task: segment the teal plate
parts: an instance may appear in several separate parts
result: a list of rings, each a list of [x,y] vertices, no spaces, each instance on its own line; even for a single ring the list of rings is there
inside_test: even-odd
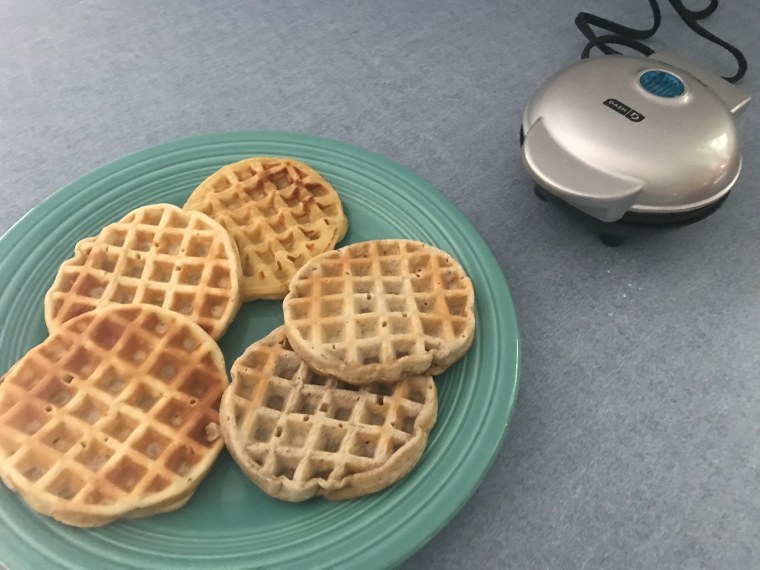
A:
[[[343,244],[370,239],[399,237],[424,241],[452,253],[472,278],[476,296],[477,333],[469,354],[436,379],[439,392],[439,417],[421,461],[408,477],[383,492],[352,501],[334,502],[318,499],[295,505],[271,499],[248,481],[225,450],[188,504],[176,512],[146,518],[120,521],[98,529],[73,529],[30,511],[16,495],[0,484],[0,561],[10,569],[57,567],[211,568],[252,567],[384,567],[396,565],[424,544],[449,521],[473,493],[498,451],[513,409],[518,383],[518,328],[509,290],[496,260],[475,228],[457,208],[432,186],[404,168],[367,151],[335,141],[289,133],[244,132],[208,135],[179,140],[137,152],[97,169],[66,186],[31,211],[0,239],[0,371],[6,370],[29,349],[46,338],[42,300],[61,262],[72,254],[74,244],[137,207],[159,201],[180,205],[203,179],[223,165],[254,155],[282,155],[304,160],[321,173],[339,192],[349,220],[349,230]],[[258,301],[245,305],[220,343],[228,366],[252,343],[283,322],[280,302]]]

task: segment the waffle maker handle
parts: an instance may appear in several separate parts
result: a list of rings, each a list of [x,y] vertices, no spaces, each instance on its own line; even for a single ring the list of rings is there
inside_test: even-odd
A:
[[[540,117],[527,131],[523,145],[523,160],[529,172],[536,176],[536,183],[542,188],[596,218],[606,222],[612,222],[620,219],[633,204],[643,188],[642,181],[605,172],[579,160],[557,143],[546,128]]]

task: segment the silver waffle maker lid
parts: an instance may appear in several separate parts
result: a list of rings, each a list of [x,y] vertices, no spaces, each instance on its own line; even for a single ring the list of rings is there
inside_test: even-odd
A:
[[[657,52],[647,58],[613,55],[585,59],[555,74],[532,97],[525,111],[522,126],[524,164],[537,185],[580,210],[604,222],[614,222],[628,213],[665,216],[700,211],[724,198],[738,177],[741,166],[740,146],[734,119],[749,103],[750,97],[728,82],[671,53]]]

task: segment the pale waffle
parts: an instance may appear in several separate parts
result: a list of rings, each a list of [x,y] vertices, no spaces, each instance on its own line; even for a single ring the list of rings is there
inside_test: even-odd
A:
[[[437,397],[435,385],[431,376],[409,377],[393,385],[376,383],[358,387],[313,372],[289,346],[282,326],[248,348],[232,367],[232,382],[223,395],[220,410],[222,432],[228,449],[245,474],[268,495],[287,501],[302,501],[319,494],[329,499],[350,499],[378,491],[401,479],[416,465],[424,450],[437,415]]]
[[[425,244],[408,240],[391,239],[357,243],[325,253],[309,262],[294,276],[283,304],[286,332],[293,349],[317,372],[335,376],[348,383],[393,382],[412,374],[439,374],[464,355],[471,345],[475,331],[474,294],[472,283],[461,266],[445,252]]]
[[[227,383],[223,357],[216,343],[196,324],[185,316],[150,305],[112,305],[83,314],[58,327],[46,341],[29,351],[6,375],[0,385],[0,475],[7,486],[18,492],[33,509],[67,524],[86,527],[103,525],[122,517],[146,516],[179,508],[188,500],[213,463],[224,444],[219,431],[218,402]]]
[[[282,299],[287,292],[288,284],[295,272],[309,259],[334,247],[346,234],[347,222],[338,194],[326,180],[306,164],[287,158],[253,157],[224,167],[210,176],[192,193],[184,207],[188,210],[196,210],[206,213],[224,226],[236,242],[242,262],[244,300],[263,299]]]
[[[222,227],[209,217],[199,212],[189,212],[168,204],[157,204],[136,209],[119,221],[103,228],[97,236],[81,240],[75,247],[75,255],[62,264],[51,288],[45,296],[45,319],[49,330],[54,331],[61,323],[95,308],[110,304],[148,303],[186,315],[196,322],[214,338],[221,337],[240,308],[241,300],[241,268],[235,245]]]

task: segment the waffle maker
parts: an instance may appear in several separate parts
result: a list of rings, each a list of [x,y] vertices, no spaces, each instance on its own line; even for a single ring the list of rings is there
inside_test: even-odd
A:
[[[590,40],[580,61],[553,75],[533,94],[525,110],[520,133],[523,161],[540,198],[553,201],[591,226],[606,245],[618,245],[624,238],[652,227],[671,227],[695,222],[718,210],[739,176],[742,162],[736,120],[748,104],[750,97],[728,81],[738,80],[747,68],[742,52],[712,35],[695,22],[717,8],[717,0],[701,12],[688,11],[676,0],[669,0],[690,27],[694,26],[737,56],[740,71],[731,78],[720,77],[675,54],[667,52],[655,52],[637,40],[653,35],[661,21],[656,0],[650,0],[655,18],[654,27],[644,31],[627,28],[587,13],[580,13],[575,22]],[[648,57],[622,55],[608,46],[616,42],[636,49]],[[589,25],[610,29],[618,35],[596,36]],[[610,55],[586,59],[592,47],[598,47]]]

